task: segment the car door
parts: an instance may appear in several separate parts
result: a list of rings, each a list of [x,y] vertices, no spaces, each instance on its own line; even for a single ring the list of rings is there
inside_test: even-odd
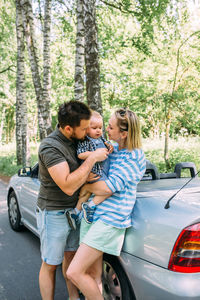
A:
[[[37,200],[40,184],[39,180],[38,179],[38,166],[36,171],[33,167],[33,171],[32,171],[30,176],[24,177],[22,181],[20,195],[20,202],[22,218],[23,223],[25,223],[30,227],[35,229],[37,228],[36,221],[36,212],[35,214]]]

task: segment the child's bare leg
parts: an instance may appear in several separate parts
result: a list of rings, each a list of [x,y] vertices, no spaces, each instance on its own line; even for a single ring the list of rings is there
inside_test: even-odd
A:
[[[108,194],[107,196],[103,195],[105,196],[99,196],[95,195],[93,199],[94,204],[97,205],[101,203],[107,198],[108,198]]]
[[[102,202],[107,198],[108,198],[107,194],[105,197],[105,195],[103,196],[99,196],[95,195],[93,199],[85,204],[84,205],[83,210],[83,214],[84,218],[87,223],[92,223],[93,221],[93,216],[96,209],[96,206]]]
[[[77,203],[76,207],[78,210],[82,210],[82,203],[86,202],[89,198],[91,195],[91,194],[92,193],[88,192],[82,196],[79,196],[79,199]]]

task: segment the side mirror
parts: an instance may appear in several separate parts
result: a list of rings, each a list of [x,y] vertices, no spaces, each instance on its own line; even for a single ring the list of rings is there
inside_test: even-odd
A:
[[[18,176],[23,177],[27,177],[31,176],[31,167],[25,167],[18,170]]]

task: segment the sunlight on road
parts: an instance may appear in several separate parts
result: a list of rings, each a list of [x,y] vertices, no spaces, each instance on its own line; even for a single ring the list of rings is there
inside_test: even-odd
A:
[[[6,184],[1,181],[3,180],[0,180],[0,214],[6,213],[7,211],[7,189],[6,191],[7,186]]]
[[[6,212],[7,212],[8,208],[7,210],[7,201],[5,200],[3,201],[1,201],[0,208],[0,214],[2,214]]]
[[[7,202],[5,201],[3,202],[1,202],[0,213],[1,214],[7,212]]]
[[[5,233],[2,229],[1,227],[0,230],[0,236],[4,234],[5,234]],[[3,245],[0,241],[0,250],[2,248],[4,244]]]

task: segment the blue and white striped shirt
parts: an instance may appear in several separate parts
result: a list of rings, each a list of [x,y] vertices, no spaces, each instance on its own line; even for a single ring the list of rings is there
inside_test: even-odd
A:
[[[114,151],[109,155],[110,159],[110,167],[109,171],[108,178],[105,182],[110,189],[113,193],[110,197],[104,200],[101,204],[97,205],[94,215],[93,221],[96,221],[100,218],[104,222],[118,228],[127,228],[131,226],[131,216],[133,208],[135,203],[136,197],[136,190],[138,182],[140,181],[144,174],[146,169],[146,162],[143,150],[141,149],[136,149],[132,151],[128,151],[127,149],[118,150],[118,146],[114,146]]]

